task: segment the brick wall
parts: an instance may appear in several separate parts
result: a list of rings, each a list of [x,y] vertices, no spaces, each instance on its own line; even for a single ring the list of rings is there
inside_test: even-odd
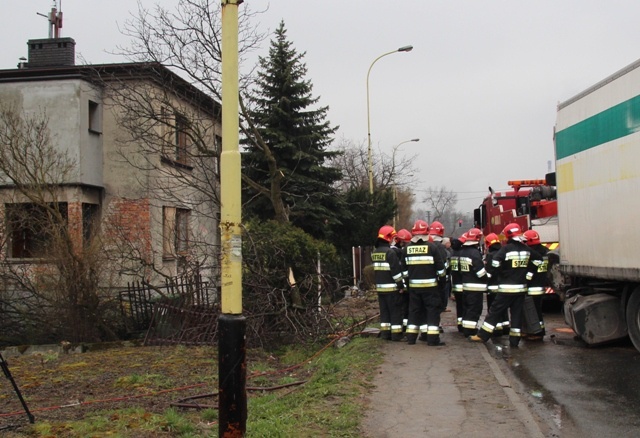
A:
[[[149,199],[137,199],[113,198],[109,204],[108,210],[104,218],[107,225],[107,238],[122,239],[135,245],[144,256],[151,259],[152,253],[152,243],[150,213],[150,204]]]
[[[28,41],[28,68],[40,67],[63,66],[71,66],[75,65],[75,41],[71,38],[32,39]]]
[[[82,208],[82,204],[78,202],[69,202],[67,211],[68,219],[68,229],[70,238],[73,244],[74,251],[78,254],[81,249],[83,244],[83,229]]]

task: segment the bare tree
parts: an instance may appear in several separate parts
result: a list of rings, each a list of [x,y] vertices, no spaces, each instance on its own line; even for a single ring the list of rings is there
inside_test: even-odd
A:
[[[457,203],[457,194],[443,186],[441,187],[428,187],[423,202],[427,203],[429,210],[431,213],[431,220],[436,221],[442,221],[442,220],[447,212],[452,211]]]
[[[129,261],[121,265],[122,274],[131,275],[147,280],[154,276],[171,277],[178,275],[189,275],[200,269],[214,270],[218,260],[210,246],[217,243],[217,222],[219,215],[219,160],[221,149],[220,105],[157,63],[132,63],[116,68],[97,66],[91,69],[91,79],[102,91],[106,117],[121,128],[105,147],[113,166],[119,166],[134,180],[127,189],[128,196],[133,199],[148,200],[154,224],[146,235],[132,235],[126,224],[118,224],[118,217],[109,220],[110,250]],[[167,214],[172,215],[168,222],[174,222],[180,211],[188,212],[188,235],[180,236],[176,227],[167,227]],[[185,241],[184,247],[176,248],[175,240]],[[179,261],[169,270],[168,259]],[[160,241],[164,243],[159,246],[152,243]]]
[[[351,189],[368,187],[368,154],[367,145],[363,142],[357,144],[350,140],[342,138],[336,148],[341,153],[332,159],[331,165],[340,168],[343,174],[343,178],[339,183],[340,190],[345,191]],[[418,172],[413,163],[415,155],[407,157],[397,157],[380,152],[372,157],[373,166],[374,184],[379,189],[393,189],[394,185],[410,191],[415,185]]]
[[[403,186],[396,189],[396,195],[397,210],[396,221],[396,229],[400,229],[404,228],[410,230],[413,224],[415,199],[415,195],[411,189]]]
[[[173,9],[166,8],[157,3],[149,8],[144,6],[141,0],[137,0],[138,9],[124,25],[120,32],[131,38],[130,46],[119,47],[119,54],[134,62],[155,62],[166,66],[192,84],[221,101],[221,3],[207,0],[179,0]],[[261,12],[254,12],[246,2],[239,10],[239,62],[246,68],[245,62],[249,53],[259,47],[265,37],[255,25],[255,17]],[[246,89],[251,77],[252,68],[240,76],[241,89]]]
[[[113,304],[109,297],[109,261],[104,259],[97,223],[90,233],[82,228],[82,221],[78,222],[78,204],[73,202],[72,190],[68,185],[73,182],[77,171],[76,163],[54,145],[49,132],[47,115],[43,113],[28,115],[7,104],[0,106],[0,169],[2,212],[5,226],[2,230],[2,251],[0,267],[0,279],[2,283],[0,306],[3,311],[3,325],[0,329],[6,338],[18,338],[29,332],[34,338],[21,341],[43,341],[64,338],[72,342],[115,338],[113,319],[107,317]]]
[[[156,4],[150,8],[145,7],[138,0],[138,11],[123,25],[122,34],[131,37],[131,46],[119,48],[119,53],[134,62],[154,62],[166,66],[177,73],[191,84],[221,101],[221,4],[205,0],[180,0],[176,6],[171,10]],[[249,4],[245,3],[239,11],[239,62],[243,68],[240,77],[241,103],[241,131],[259,150],[263,151],[268,161],[271,185],[265,188],[242,174],[243,182],[271,200],[277,220],[288,222],[288,213],[282,198],[283,174],[277,164],[273,153],[252,124],[249,116],[248,95],[251,91],[252,77],[255,66],[246,67],[247,56],[265,40],[266,34],[259,31],[254,19],[262,12],[252,10]]]
[[[429,221],[440,221],[445,227],[445,232],[449,235],[459,235],[459,220],[465,218],[465,215],[455,209],[457,204],[457,194],[445,187],[430,187],[426,189],[426,194],[422,201],[427,204],[427,209],[418,211],[420,218]]]

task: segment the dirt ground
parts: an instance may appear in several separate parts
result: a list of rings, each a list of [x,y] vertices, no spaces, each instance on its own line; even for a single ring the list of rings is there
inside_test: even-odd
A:
[[[505,370],[500,367],[500,361],[493,358],[486,346],[470,343],[458,333],[455,324],[455,312],[443,313],[444,347],[428,347],[423,341],[411,346],[404,343],[383,341],[384,360],[373,382],[375,388],[366,398],[367,413],[361,428],[363,436],[373,438],[405,436],[412,437],[502,436],[521,437],[553,436],[530,410]],[[211,394],[216,391],[217,373],[217,355],[213,348],[176,347],[128,347],[77,354],[67,354],[50,351],[5,357],[31,411],[38,421],[65,421],[84,418],[97,411],[116,409],[125,405],[134,405],[148,412],[162,413],[172,404],[196,395]],[[9,381],[0,375],[0,436],[11,436],[27,423],[26,415]],[[368,319],[373,326],[377,320],[377,299],[345,299],[336,311],[361,320]],[[214,396],[198,400],[203,404],[215,405],[218,400]],[[248,358],[250,362],[258,359],[269,361],[268,357]]]
[[[135,405],[152,412],[166,410],[167,404],[182,398],[208,391],[207,385],[202,383],[202,376],[216,372],[213,364],[216,360],[210,349],[204,348],[189,349],[188,355],[179,347],[125,347],[79,354],[58,353],[52,350],[12,357],[5,357],[10,371],[26,401],[29,408],[37,419],[49,421],[78,419],[97,409],[111,409],[129,400],[135,400]],[[22,421],[26,416],[17,396],[5,378],[0,388],[0,425],[8,425]],[[213,381],[217,376],[212,376],[204,381]]]
[[[442,314],[445,333],[440,337],[447,345],[440,347],[430,347],[419,341],[414,345],[398,342],[383,341],[385,358],[374,381],[375,389],[367,399],[368,409],[362,428],[363,435],[370,438],[411,437],[509,436],[514,437],[540,437],[553,435],[529,409],[526,399],[519,393],[507,371],[500,368],[500,361],[491,356],[486,345],[472,343],[459,334],[455,326],[455,311]]]

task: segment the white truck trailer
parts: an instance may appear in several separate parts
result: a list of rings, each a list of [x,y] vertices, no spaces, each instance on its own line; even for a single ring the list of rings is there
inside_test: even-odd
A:
[[[587,344],[600,344],[629,336],[635,347],[640,351],[640,59],[572,98],[558,105],[555,132],[556,175],[560,247],[553,286],[565,291],[565,320]]]

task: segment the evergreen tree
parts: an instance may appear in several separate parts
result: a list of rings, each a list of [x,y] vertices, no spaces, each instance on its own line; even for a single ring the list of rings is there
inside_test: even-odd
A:
[[[340,169],[328,166],[325,162],[337,153],[326,150],[331,144],[337,127],[331,127],[326,119],[328,107],[314,108],[319,101],[319,97],[312,97],[312,81],[305,79],[308,70],[302,60],[306,53],[298,53],[287,39],[284,22],[281,22],[270,45],[268,57],[259,59],[257,86],[248,115],[255,130],[248,133],[251,138],[242,139],[246,149],[243,154],[243,171],[245,182],[248,178],[252,182],[243,188],[244,216],[282,220],[274,208],[273,194],[281,197],[289,221],[317,238],[331,238],[331,232],[340,222],[340,212],[344,210],[344,202],[333,185],[342,177]],[[262,143],[268,149],[276,161],[277,171],[270,166]]]

